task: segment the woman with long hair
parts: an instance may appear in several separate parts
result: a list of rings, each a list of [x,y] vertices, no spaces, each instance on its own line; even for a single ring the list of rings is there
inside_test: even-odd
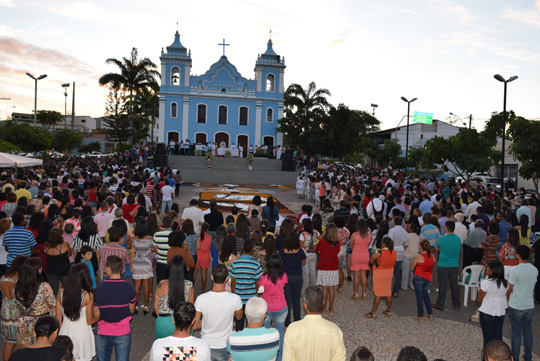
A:
[[[122,205],[120,202],[120,205],[124,213],[124,217],[130,224],[134,223],[134,218],[136,215],[139,207],[136,203],[135,195],[131,194],[129,194],[127,198],[127,203]]]
[[[237,253],[236,248],[236,236],[229,235],[224,238],[219,255],[219,264],[223,264],[229,269],[231,264],[240,257]],[[225,290],[229,292],[231,291],[230,276],[227,276],[227,279],[225,283]]]
[[[50,219],[46,218],[40,223],[39,227],[38,234],[36,238],[36,252],[42,263],[43,270],[46,271],[47,262],[46,255],[44,251],[45,249],[45,244],[48,238],[50,232],[53,227],[53,223]]]
[[[195,282],[198,274],[198,269],[201,269],[201,293],[205,293],[207,278],[208,269],[210,268],[211,264],[210,256],[210,252],[212,240],[212,236],[208,233],[209,229],[209,224],[205,222],[201,226],[201,232],[197,241],[200,248],[196,250],[197,255],[197,259],[194,272],[193,279],[194,279],[193,283]]]
[[[199,235],[195,231],[193,221],[189,218],[183,221],[182,230],[186,236],[185,242],[188,244],[190,252],[196,264],[197,264],[197,250],[200,249],[200,242],[198,242]],[[186,279],[190,280],[192,283],[194,280],[194,272],[195,268],[193,267],[188,271],[186,275]]]
[[[77,263],[69,271],[65,284],[65,288],[59,292],[56,302],[56,317],[60,324],[60,328],[59,335],[65,335],[70,337],[74,346],[73,354],[76,359],[81,359],[90,360],[96,355],[95,338],[92,328],[93,297],[92,282],[88,266],[83,263]]]
[[[141,307],[145,315],[148,313],[149,299],[153,287],[151,281],[153,277],[153,257],[152,253],[157,253],[157,248],[153,242],[153,235],[149,233],[147,221],[144,219],[139,219],[137,222],[133,233],[132,248],[133,257],[131,261],[131,267],[137,299],[136,303],[135,312],[137,314],[139,310],[139,298],[141,286],[144,288],[144,302]]]
[[[268,221],[269,222],[269,226],[268,230],[273,233],[275,232],[276,224],[276,223],[279,219],[279,211],[276,206],[275,208],[273,196],[269,196],[267,199],[267,205],[263,208],[262,213],[262,219],[264,219]]]
[[[337,290],[338,294],[343,292],[344,275],[344,271],[347,267],[346,244],[350,237],[350,233],[346,227],[345,217],[339,215],[334,218],[334,223],[337,228],[338,240],[340,244],[340,251],[338,255],[339,263],[339,282]]]
[[[411,265],[411,269],[414,273],[413,282],[417,304],[417,315],[415,319],[420,322],[424,322],[424,304],[426,308],[429,320],[433,320],[434,316],[429,294],[429,290],[431,286],[433,275],[434,257],[431,251],[430,241],[426,240],[422,240],[419,245],[420,253],[415,256]],[[416,227],[411,224],[408,228]]]
[[[530,247],[530,239],[531,227],[529,227],[529,219],[528,215],[524,214],[522,214],[519,219],[519,224],[515,227],[519,232],[520,237],[519,241],[520,245],[524,245],[528,247]]]
[[[353,294],[350,299],[358,300],[359,296],[358,293],[360,281],[362,285],[362,299],[366,299],[367,295],[367,286],[368,282],[367,277],[367,272],[369,269],[369,259],[370,261],[369,245],[371,242],[371,234],[369,230],[365,219],[359,219],[357,227],[357,231],[351,237],[350,242],[350,246],[352,250],[351,261],[351,269],[354,273],[353,286]]]
[[[493,340],[502,340],[502,332],[507,305],[507,294],[509,286],[505,276],[504,266],[499,260],[491,260],[486,267],[487,278],[481,281],[480,288],[477,298],[477,303],[479,307],[480,321],[484,342],[484,346],[489,342]]]
[[[123,247],[130,253],[132,246],[132,238],[130,233],[127,228],[126,222],[122,219],[117,219],[112,221],[112,227],[117,227],[121,232],[121,236],[120,240],[118,244]],[[126,263],[125,267],[124,276],[126,280],[131,279],[132,275],[131,270],[131,265]]]
[[[286,274],[287,274],[288,282],[285,286],[285,296],[287,303],[288,309],[293,311],[294,322],[301,319],[301,307],[300,298],[302,290],[302,285],[303,281],[302,274],[302,267],[306,262],[306,256],[301,246],[297,232],[291,232],[286,235],[283,249],[278,252],[283,262],[283,268]],[[289,314],[285,320],[285,326],[287,327],[291,323]]]
[[[153,235],[159,231],[160,231],[160,229],[158,217],[156,214],[157,213],[151,212],[153,213],[148,214],[147,220],[148,226],[148,233]]]
[[[284,241],[287,234],[291,233],[289,232],[294,232],[294,221],[291,219],[288,218],[284,219],[280,227],[279,232],[279,233],[276,238],[276,248],[279,252],[283,247]]]
[[[516,249],[519,245],[519,231],[514,228],[510,228],[507,233],[507,242],[503,244],[503,245],[499,253],[499,259],[504,265],[513,266],[520,264],[516,256]]]
[[[495,221],[489,222],[488,229],[489,231],[487,236],[483,242],[479,246],[480,249],[483,249],[483,254],[481,264],[485,267],[491,261],[497,259],[497,250],[499,246],[500,241],[499,234],[500,229],[499,224]]]
[[[32,324],[32,328],[27,331],[35,335],[35,341],[32,345],[28,345],[26,348],[15,351],[10,359],[12,361],[24,361],[47,360],[62,360],[66,350],[63,348],[59,348],[53,345],[57,337],[59,326],[58,322],[54,316],[45,315],[36,319],[36,323]]]
[[[248,207],[247,215],[248,214],[249,215],[253,214],[250,212],[254,209],[256,209],[258,212],[258,218],[261,219],[263,206],[261,206],[262,202],[262,200],[260,196],[259,195],[255,195],[252,200],[252,202]]]
[[[365,317],[376,319],[377,317],[377,310],[382,297],[385,297],[387,302],[387,309],[382,313],[388,317],[391,317],[392,293],[392,281],[397,254],[394,251],[394,244],[391,238],[387,236],[384,236],[381,241],[381,248],[378,248],[369,261],[373,266],[373,288],[374,298],[372,311],[366,314]]]
[[[175,330],[173,319],[173,311],[178,304],[184,301],[194,303],[194,294],[193,283],[186,279],[184,270],[185,262],[181,256],[177,255],[172,258],[168,266],[169,270],[169,278],[161,281],[156,288],[154,299],[154,310],[157,315],[155,330],[155,339],[171,336]]]
[[[337,228],[335,224],[331,223],[328,224],[325,232],[315,247],[315,252],[319,254],[317,280],[317,284],[323,287],[323,296],[324,300],[323,307],[323,313],[326,312],[327,301],[329,297],[329,311],[332,316],[334,313],[334,305],[335,291],[334,287],[339,284],[339,263],[338,254],[340,250]]]
[[[63,218],[60,214],[60,209],[58,205],[53,203],[48,207],[47,218],[49,219],[53,222],[53,226],[62,229],[63,223]]]
[[[54,312],[56,302],[54,296],[52,289],[49,284],[41,281],[42,268],[42,264],[39,258],[29,258],[24,263],[20,271],[18,280],[14,289],[14,294],[18,310],[20,315],[17,326],[17,344],[18,348],[23,348],[35,343],[35,336],[33,332],[34,326],[38,317],[44,315]]]
[[[98,265],[100,264],[101,258],[100,250],[103,246],[103,242],[97,231],[97,226],[92,217],[91,216],[87,216],[82,219],[81,224],[81,228],[80,232],[76,235],[71,246],[75,260],[75,263],[80,263],[81,257],[80,250],[82,246],[86,245],[90,247],[94,250],[94,253],[91,260],[94,271],[96,274],[99,269]]]
[[[408,239],[408,245],[406,249],[405,248],[404,259],[402,265],[402,278],[401,287],[406,290],[410,286],[414,290],[413,280],[414,274],[411,270],[411,265],[414,259],[419,252],[419,247],[420,239],[419,237],[420,229],[417,218],[412,220],[411,221],[412,215],[407,225]],[[409,283],[409,275],[411,275],[411,279]]]
[[[268,260],[266,271],[261,277],[258,285],[264,287],[264,291],[261,297],[266,301],[268,308],[264,324],[265,328],[270,328],[273,320],[274,326],[278,331],[280,338],[280,344],[278,354],[276,360],[279,361],[282,359],[282,355],[284,332],[284,327],[286,319],[289,314],[287,303],[284,293],[284,289],[288,282],[288,278],[283,269],[283,262],[278,254],[271,254]]]
[[[302,275],[303,277],[302,294],[309,285],[316,285],[317,281],[317,253],[315,252],[315,248],[321,236],[317,230],[313,229],[312,219],[308,218],[304,218],[303,222],[303,230],[300,234],[299,237],[302,249],[306,255],[306,263],[302,267]]]
[[[358,213],[351,213],[351,214],[347,223],[346,227],[349,232],[349,237],[346,242],[346,251],[347,273],[347,279],[349,282],[352,281],[351,274],[351,260],[352,250],[350,247],[350,243],[352,235],[357,232],[357,226],[359,218],[359,217]]]
[[[249,229],[250,224],[248,219],[246,215],[244,214],[239,214],[236,220],[236,236],[244,240],[248,239],[250,236],[250,227]]]
[[[13,296],[13,291],[24,263],[29,258],[26,256],[20,255],[15,258],[5,274],[0,280],[0,288],[3,298],[2,306],[0,311],[1,319],[1,324],[0,331],[6,343],[3,352],[3,361],[8,361],[10,358],[15,348],[17,339],[17,328],[19,316],[19,312]]]
[[[45,245],[44,253],[46,254],[47,266],[46,272],[48,281],[52,288],[55,296],[58,294],[59,286],[60,281],[64,287],[65,283],[70,267],[69,257],[73,254],[70,245],[66,242],[64,242],[62,229],[58,227],[52,227]]]
[[[214,240],[212,240],[211,248],[212,264],[212,268],[219,264],[219,255],[223,241],[227,234],[226,231],[226,227],[222,225],[217,228],[216,232],[216,236]]]

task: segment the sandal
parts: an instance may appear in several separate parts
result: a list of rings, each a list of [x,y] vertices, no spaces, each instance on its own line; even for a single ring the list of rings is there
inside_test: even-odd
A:
[[[392,316],[391,311],[387,310],[386,310],[382,312],[384,313],[383,314],[390,318]]]
[[[367,292],[363,292],[362,295],[362,299],[364,299],[364,301],[367,297]]]
[[[139,307],[138,304],[135,308],[135,310],[133,314],[136,315],[139,313]]]
[[[359,298],[359,297],[358,293],[353,293],[353,295],[351,297],[352,300],[358,300]]]
[[[434,316],[435,315],[431,314],[429,315],[428,316],[429,321],[430,320],[434,320]]]
[[[373,312],[369,312],[365,314],[364,317],[366,318],[373,319],[377,319],[377,314]]]
[[[149,311],[148,306],[143,306],[143,314],[146,315],[147,315]]]

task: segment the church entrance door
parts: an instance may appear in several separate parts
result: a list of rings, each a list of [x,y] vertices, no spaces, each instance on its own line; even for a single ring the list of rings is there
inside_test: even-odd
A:
[[[274,146],[274,137],[272,136],[265,136],[263,139],[263,144],[268,146],[269,148]]]
[[[168,137],[167,146],[171,141],[175,141],[173,142],[178,143],[179,139],[179,133],[174,131],[172,131],[168,133]]]
[[[228,134],[223,132],[220,132],[215,134],[215,141],[216,145],[218,148],[221,147],[221,143],[223,142],[225,146],[225,148],[229,148],[229,136]]]
[[[207,137],[205,133],[197,133],[196,136],[196,144],[203,144],[203,145],[207,143]]]
[[[248,152],[248,136],[246,135],[238,135],[237,144],[238,144],[238,148],[243,147],[242,157],[243,156],[245,158]]]

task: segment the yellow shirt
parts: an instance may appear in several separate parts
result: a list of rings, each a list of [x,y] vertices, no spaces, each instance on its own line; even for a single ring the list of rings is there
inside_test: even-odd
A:
[[[17,200],[21,198],[21,197],[25,197],[30,200],[32,197],[31,193],[26,189],[22,188],[20,188],[14,192],[17,196]]]
[[[337,325],[324,319],[321,315],[306,315],[303,320],[291,323],[285,334],[283,350],[283,361],[305,360],[316,361],[346,361],[346,351],[342,332]]]

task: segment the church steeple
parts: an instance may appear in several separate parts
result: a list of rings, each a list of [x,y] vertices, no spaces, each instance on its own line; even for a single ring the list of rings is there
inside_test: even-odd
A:
[[[176,31],[175,36],[174,42],[169,46],[167,48],[167,53],[170,54],[187,55],[187,50],[182,44],[180,40],[180,35],[178,31]]]

